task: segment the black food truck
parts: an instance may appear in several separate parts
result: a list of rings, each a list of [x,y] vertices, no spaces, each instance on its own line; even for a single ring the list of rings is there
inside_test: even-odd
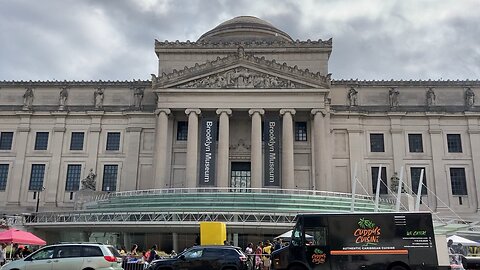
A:
[[[276,270],[284,269],[288,270],[359,269],[365,270],[370,269],[401,270],[439,269],[431,214],[420,212],[405,213],[362,213],[340,214],[301,214],[297,216],[296,224],[292,232],[291,241],[289,245],[272,253],[272,267]]]

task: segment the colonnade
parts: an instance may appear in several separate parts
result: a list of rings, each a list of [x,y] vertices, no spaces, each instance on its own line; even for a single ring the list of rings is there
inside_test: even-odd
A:
[[[327,190],[326,184],[329,176],[329,162],[327,141],[330,133],[325,109],[312,109],[311,113],[313,117],[312,167],[314,171],[314,184],[316,190]],[[293,118],[296,113],[295,109],[289,108],[279,110],[282,122],[281,182],[279,187],[286,189],[295,189],[294,160],[294,122]],[[155,162],[155,188],[168,188],[170,181],[167,166],[169,149],[168,148],[168,118],[171,113],[170,109],[156,109]],[[266,110],[259,108],[247,110],[251,120],[251,154],[250,158],[251,166],[251,188],[260,188],[264,187],[263,176],[262,119]],[[201,110],[197,108],[188,108],[184,111],[188,118],[188,127],[185,182],[187,188],[194,188],[198,186],[198,182],[199,120]],[[229,187],[229,157],[230,117],[232,113],[231,109],[216,109],[219,121],[217,162],[216,169],[216,187]]]

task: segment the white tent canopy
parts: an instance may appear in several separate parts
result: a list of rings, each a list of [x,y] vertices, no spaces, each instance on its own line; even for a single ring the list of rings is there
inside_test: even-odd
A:
[[[291,240],[292,232],[294,230],[290,230],[282,234],[275,237],[273,238],[276,239],[281,239],[288,242],[289,241]],[[308,239],[313,239],[313,236],[307,234],[306,237]]]
[[[460,243],[464,246],[480,246],[480,243],[476,242],[460,236],[456,235],[451,235],[453,236],[447,237],[447,241],[450,240],[452,240],[454,244],[458,244]]]

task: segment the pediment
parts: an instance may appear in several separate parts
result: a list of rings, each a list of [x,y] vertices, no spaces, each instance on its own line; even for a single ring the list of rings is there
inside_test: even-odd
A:
[[[152,87],[154,88],[212,88],[216,89],[233,88],[263,88],[267,89],[292,88],[330,88],[330,75],[323,76],[319,73],[312,73],[307,70],[300,70],[297,66],[291,67],[285,63],[281,64],[266,59],[244,54],[243,50],[240,46],[238,53],[201,64],[196,64],[192,67],[185,67],[185,69],[179,71],[175,70],[171,73],[162,75],[158,77],[152,74]]]

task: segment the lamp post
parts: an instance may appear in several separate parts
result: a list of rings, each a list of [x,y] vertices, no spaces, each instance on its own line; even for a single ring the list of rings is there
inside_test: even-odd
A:
[[[39,206],[40,196],[40,192],[44,191],[45,189],[45,187],[42,187],[37,191],[37,195],[36,208],[35,212],[38,213]]]

